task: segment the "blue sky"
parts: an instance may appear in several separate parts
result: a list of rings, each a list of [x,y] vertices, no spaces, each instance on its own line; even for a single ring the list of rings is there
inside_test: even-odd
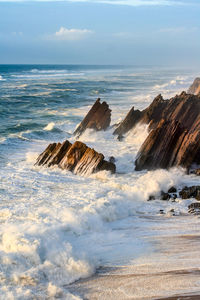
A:
[[[6,1],[0,0],[0,63],[22,63],[89,64],[121,64],[185,66],[200,66],[200,0],[89,0],[53,1],[42,0],[28,1],[24,0]]]

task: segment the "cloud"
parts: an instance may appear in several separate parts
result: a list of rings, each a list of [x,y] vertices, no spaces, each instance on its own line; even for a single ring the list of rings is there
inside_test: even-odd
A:
[[[168,28],[162,28],[157,32],[162,33],[176,34],[187,33],[192,33],[198,31],[198,27],[193,27],[189,28],[183,27],[172,27]]]
[[[91,31],[93,30],[83,29],[70,29],[63,27],[61,27],[58,31],[53,34],[49,36],[48,35],[48,39],[55,40],[72,41],[82,40],[83,39],[88,37],[95,32]]]

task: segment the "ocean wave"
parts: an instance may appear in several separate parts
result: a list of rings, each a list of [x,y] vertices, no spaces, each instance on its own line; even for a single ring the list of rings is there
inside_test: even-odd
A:
[[[54,128],[55,124],[54,122],[51,122],[46,126],[44,128],[45,131],[50,131]]]
[[[5,81],[5,80],[1,74],[0,77],[0,81]]]

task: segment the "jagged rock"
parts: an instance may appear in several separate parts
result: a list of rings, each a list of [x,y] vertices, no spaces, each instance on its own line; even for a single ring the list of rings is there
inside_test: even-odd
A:
[[[196,78],[193,83],[188,90],[188,93],[191,94],[198,95],[200,92],[200,78]]]
[[[161,120],[159,122],[159,118],[153,117],[151,127],[154,128],[149,134],[147,138],[139,150],[135,164],[137,170],[147,169],[166,168],[179,165],[189,169],[192,164],[200,165],[200,97],[183,92],[179,95],[175,96],[175,97],[165,101],[165,105],[163,105],[163,110],[160,116]]]
[[[42,154],[40,154],[36,161],[35,165],[41,165],[49,167],[53,165],[56,165],[62,169],[69,170],[75,174],[84,175],[89,175],[96,172],[104,170],[110,171],[111,173],[115,173],[116,169],[115,164],[112,162],[104,160],[104,155],[95,151],[95,150],[88,147],[83,143],[77,140],[73,145],[67,140],[61,144],[62,143],[54,143],[49,145]]]
[[[161,95],[158,95],[154,100],[149,107],[142,111],[138,110],[134,110],[133,106],[125,118],[115,130],[113,134],[115,134],[119,136],[119,140],[121,139],[120,138],[137,124],[140,123],[145,123],[147,124],[151,122],[150,126],[150,130],[151,129],[161,120],[163,111],[167,105],[167,101],[165,101]]]
[[[184,199],[195,198],[195,199],[200,200],[200,186],[195,186],[187,187],[187,186],[183,188],[179,193],[179,194],[183,200]]]
[[[188,212],[192,214],[199,215],[200,213],[200,203],[196,202],[197,203],[193,203],[188,206]]]
[[[132,128],[140,121],[142,114],[142,112],[138,110],[134,110],[134,107],[132,107],[132,108],[129,112],[125,118],[123,122],[120,123],[120,124],[115,130],[113,134],[115,134],[119,136],[119,139],[127,132]]]
[[[111,119],[111,111],[109,108],[108,104],[105,102],[101,103],[100,100],[100,98],[98,98],[86,116],[77,128],[74,133],[74,135],[79,137],[87,128],[94,129],[98,131],[102,130],[106,130],[110,125]]]

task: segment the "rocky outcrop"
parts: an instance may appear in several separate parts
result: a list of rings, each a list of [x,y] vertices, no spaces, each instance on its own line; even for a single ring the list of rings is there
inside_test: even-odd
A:
[[[151,128],[155,127],[158,122],[162,119],[162,114],[164,111],[167,105],[167,101],[165,101],[161,95],[158,95],[153,101],[150,105],[149,107],[142,111],[138,110],[134,110],[134,107],[132,108],[131,109],[125,118],[119,125],[115,130],[113,134],[117,134],[120,138],[122,136],[135,126],[136,124],[141,123],[145,123],[147,124],[151,122],[150,127]]]
[[[163,107],[160,113],[160,121],[156,112],[150,123],[152,130],[143,144],[140,149],[135,164],[137,170],[147,169],[166,168],[179,165],[189,169],[192,164],[200,165],[200,97],[182,92],[181,94],[164,102]]]
[[[188,93],[191,94],[198,95],[200,92],[200,78],[196,78],[193,83],[188,90]]]
[[[86,116],[77,128],[74,133],[74,135],[79,137],[87,128],[94,129],[98,131],[102,130],[106,130],[110,125],[111,119],[111,111],[109,108],[108,104],[105,102],[100,103],[100,98],[98,98]]]
[[[88,147],[83,143],[77,140],[73,145],[67,140],[62,143],[56,143],[50,144],[38,158],[35,165],[44,166],[51,167],[49,166],[57,165],[59,168],[71,171],[75,174],[84,175],[89,175],[96,172],[106,170],[115,173],[116,169],[115,164],[112,162],[104,160],[104,155],[95,151],[95,150]]]

